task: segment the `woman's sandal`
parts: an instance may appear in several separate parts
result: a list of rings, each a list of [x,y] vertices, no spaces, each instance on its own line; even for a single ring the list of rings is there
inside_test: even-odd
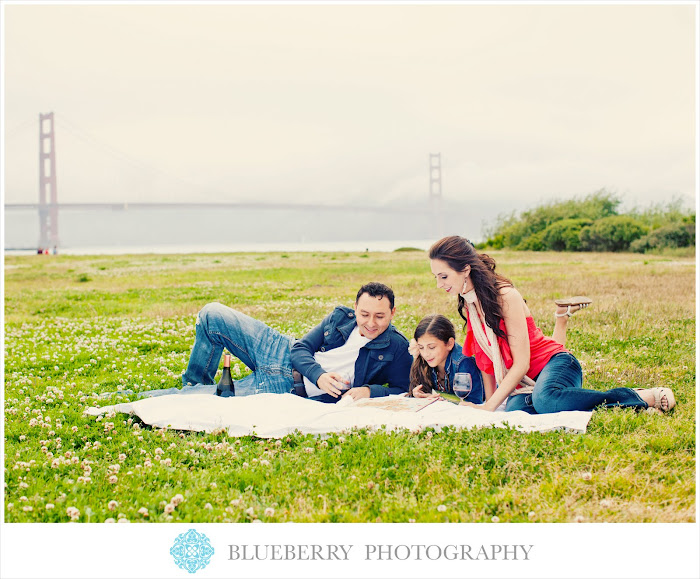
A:
[[[654,396],[654,405],[649,405],[648,409],[654,409],[660,413],[668,412],[675,407],[676,403],[674,395],[671,388],[659,387],[645,389],[639,388],[633,389],[636,391],[650,391]],[[668,408],[664,411],[661,400],[665,396],[667,400]]]
[[[560,307],[567,307],[566,311],[561,313],[555,313],[555,317],[565,317],[563,316],[571,317],[575,312],[585,308],[592,303],[593,300],[585,296],[575,296],[568,298],[554,300],[556,305]],[[579,306],[577,310],[571,312],[571,307]]]

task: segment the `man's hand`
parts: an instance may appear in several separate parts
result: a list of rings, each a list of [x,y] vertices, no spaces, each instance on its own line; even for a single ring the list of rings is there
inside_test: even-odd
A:
[[[357,400],[363,398],[370,398],[370,388],[365,386],[361,386],[363,387],[358,387],[352,388],[347,392],[343,396],[343,398],[348,397],[352,398],[353,400]]]
[[[342,394],[342,392],[347,390],[349,383],[343,376],[337,373],[324,373],[319,378],[317,382],[318,387],[332,396],[336,398]]]

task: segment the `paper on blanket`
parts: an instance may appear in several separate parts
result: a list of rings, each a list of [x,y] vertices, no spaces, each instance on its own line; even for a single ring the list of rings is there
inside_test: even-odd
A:
[[[510,426],[522,432],[561,430],[577,433],[585,432],[592,413],[576,411],[537,415],[531,415],[521,411],[495,413],[439,401],[421,409],[387,410],[387,405],[420,404],[426,404],[416,400],[393,402],[399,396],[356,401],[346,398],[337,404],[325,404],[290,394],[260,394],[251,396],[223,398],[206,394],[190,394],[186,396],[172,395],[146,398],[137,401],[98,408],[92,407],[86,410],[86,414],[94,416],[114,411],[136,415],[145,423],[156,427],[209,432],[224,428],[231,437],[252,435],[264,438],[279,438],[296,431],[306,434],[324,434],[357,428],[396,430],[401,429],[418,430],[428,427],[440,428],[450,426],[467,429],[486,426],[503,427]]]

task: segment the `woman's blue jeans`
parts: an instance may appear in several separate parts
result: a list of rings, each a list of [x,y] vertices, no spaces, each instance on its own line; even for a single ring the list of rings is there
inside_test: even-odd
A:
[[[520,410],[532,414],[540,414],[564,411],[589,411],[597,407],[630,407],[644,409],[648,406],[634,390],[627,388],[616,388],[604,392],[582,388],[582,371],[579,363],[573,355],[567,352],[561,352],[552,357],[537,377],[534,391],[530,394],[511,395],[506,402],[506,411]]]
[[[224,348],[230,352],[253,371],[250,375],[235,381],[235,396],[243,396],[261,393],[288,393],[293,390],[292,366],[290,352],[294,339],[283,335],[265,324],[231,308],[218,303],[209,303],[198,314],[196,324],[196,337],[187,368],[182,377],[183,386],[198,384],[214,384],[216,374]]]

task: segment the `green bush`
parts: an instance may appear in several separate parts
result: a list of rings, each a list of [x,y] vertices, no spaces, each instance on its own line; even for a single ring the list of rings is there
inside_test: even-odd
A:
[[[543,243],[546,249],[557,251],[578,251],[580,247],[580,232],[583,227],[590,226],[593,222],[588,219],[565,219],[552,224],[545,229],[543,233]]]
[[[517,245],[515,249],[518,250],[543,251],[547,249],[544,240],[544,235],[545,231],[538,231],[529,236],[524,239]]]
[[[544,230],[551,225],[565,219],[586,219],[592,221],[616,214],[621,201],[616,195],[603,189],[584,197],[564,201],[552,202],[524,212],[518,216],[512,214],[499,216],[495,226],[486,232],[488,239],[486,244],[498,250],[498,238],[502,238],[502,247],[513,247],[518,249],[531,248],[538,245],[541,239],[526,240],[531,236]]]
[[[634,218],[624,215],[614,215],[597,220],[591,225],[582,228],[580,232],[580,249],[584,251],[605,251],[616,252],[628,250],[631,243],[647,233],[648,228]]]
[[[633,217],[653,230],[675,223],[682,222],[690,218],[694,219],[694,214],[688,209],[684,209],[684,204],[682,198],[676,197],[669,201],[665,202],[661,202],[644,209],[634,208],[626,213]]]
[[[672,223],[655,230],[635,241],[630,246],[630,250],[642,253],[669,248],[690,247],[695,246],[695,220],[693,215],[692,220],[688,219],[681,222]]]

